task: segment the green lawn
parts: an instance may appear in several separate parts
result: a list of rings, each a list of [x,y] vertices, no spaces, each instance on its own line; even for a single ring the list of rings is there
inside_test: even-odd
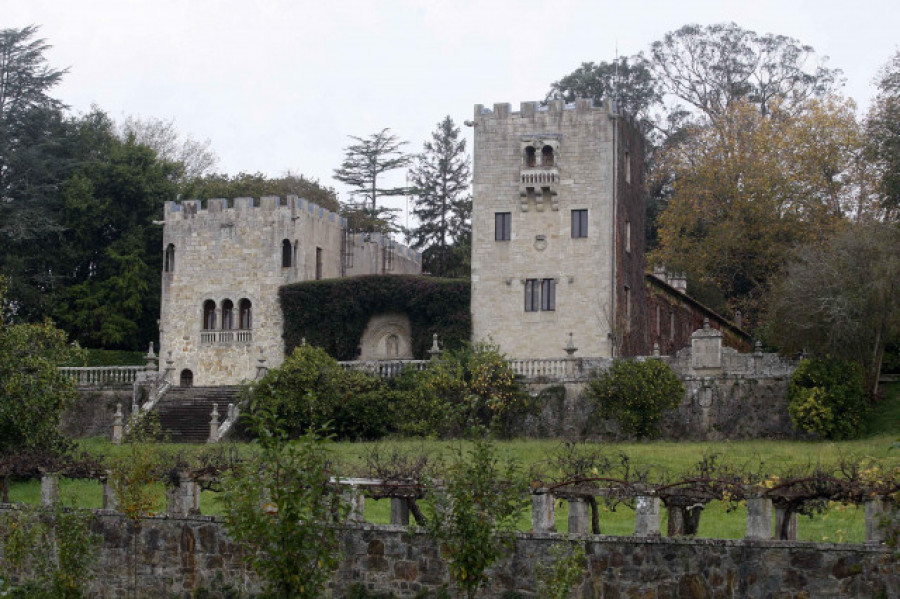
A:
[[[625,453],[633,467],[650,471],[650,479],[674,478],[690,469],[705,455],[717,455],[720,462],[729,463],[743,470],[769,475],[784,475],[811,465],[835,465],[844,460],[875,460],[886,470],[900,467],[900,382],[884,386],[881,402],[874,409],[869,422],[870,436],[861,440],[833,442],[764,441],[678,442],[667,441],[589,444],[613,459]],[[456,447],[468,448],[466,442],[407,439],[393,439],[374,443],[331,443],[336,469],[342,476],[367,476],[366,459],[376,449],[383,454],[394,452],[414,456],[428,456],[429,464],[439,464]],[[863,507],[834,504],[827,511],[812,518],[800,516],[799,535],[802,540],[860,542],[864,537]],[[559,440],[498,440],[496,447],[501,459],[515,459],[526,472],[538,472],[547,480],[556,474],[548,460],[562,445]],[[742,538],[745,532],[745,511],[743,507],[728,513],[720,502],[711,502],[704,511],[698,536],[714,538]],[[62,479],[59,485],[63,504],[94,508],[101,507],[102,495],[99,482]],[[252,444],[224,443],[216,446],[168,444],[156,445],[171,461],[178,457],[189,461],[205,453],[235,450],[244,457],[255,451]],[[634,531],[634,512],[623,504],[610,511],[600,499],[600,524],[603,534],[628,535]],[[129,446],[113,446],[107,439],[96,438],[78,441],[79,448],[102,459],[127,457]],[[12,483],[10,491],[10,501],[36,504],[40,497],[39,481]],[[375,523],[389,522],[390,500],[366,501],[366,520]],[[222,496],[205,490],[201,497],[201,509],[204,514],[222,514]],[[556,512],[557,531],[567,531],[567,503],[559,500]],[[530,525],[530,508],[523,511],[519,528],[529,530]],[[161,483],[157,491],[157,511],[164,510],[164,492]],[[663,531],[666,525],[663,509]]]

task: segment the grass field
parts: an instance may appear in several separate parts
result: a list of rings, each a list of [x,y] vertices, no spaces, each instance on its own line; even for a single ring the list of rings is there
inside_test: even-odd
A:
[[[816,465],[835,465],[844,460],[875,460],[885,469],[900,468],[900,383],[885,386],[882,400],[870,416],[870,436],[859,440],[839,442],[761,441],[685,442],[668,441],[590,444],[612,458],[625,453],[633,467],[649,470],[651,480],[660,480],[667,475],[674,478],[690,469],[705,455],[717,455],[719,461],[765,475],[786,475],[798,469]],[[441,461],[455,448],[467,449],[467,442],[410,439],[395,439],[374,443],[332,443],[329,447],[333,453],[336,471],[342,476],[366,476],[366,459],[375,451],[427,457],[432,465]],[[799,535],[801,540],[844,542],[861,542],[864,538],[864,516],[862,507],[832,504],[827,511],[812,518],[800,516]],[[500,459],[514,459],[527,472],[539,471],[547,478],[555,474],[548,460],[561,446],[561,442],[552,440],[508,440],[496,442],[496,448]],[[745,532],[745,510],[739,509],[728,513],[720,502],[712,502],[704,510],[698,536],[713,538],[742,538]],[[62,479],[59,496],[64,504],[92,508],[101,507],[102,495],[99,482]],[[605,534],[628,535],[634,531],[634,512],[621,504],[613,511],[601,511],[601,532]],[[80,440],[79,447],[88,453],[103,458],[126,457],[130,447],[114,446],[103,438]],[[37,504],[40,498],[39,481],[14,483],[10,490],[10,501]],[[389,500],[366,501],[366,520],[375,523],[388,523],[390,510]],[[206,446],[194,445],[158,444],[160,450],[171,455],[192,455],[213,450]],[[201,497],[201,511],[205,514],[222,514],[222,497],[205,490]],[[567,531],[567,504],[562,500],[557,507],[557,530]],[[233,448],[245,457],[254,450],[252,445],[222,443],[219,448]],[[530,511],[525,509],[520,522],[522,531],[530,528]],[[157,510],[164,510],[164,490],[159,484]],[[664,512],[662,527],[666,526]]]

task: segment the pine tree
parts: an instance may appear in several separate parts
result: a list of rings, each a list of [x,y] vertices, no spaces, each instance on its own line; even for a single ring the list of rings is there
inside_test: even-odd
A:
[[[415,164],[410,173],[410,179],[417,197],[413,212],[421,224],[413,232],[413,247],[417,249],[425,248],[425,267],[434,275],[447,276],[459,269],[453,268],[454,250],[466,246],[470,235],[471,196],[467,192],[469,187],[470,163],[466,150],[466,140],[460,136],[460,129],[456,127],[451,117],[447,115],[432,134],[432,139],[424,143],[422,154],[417,156]]]

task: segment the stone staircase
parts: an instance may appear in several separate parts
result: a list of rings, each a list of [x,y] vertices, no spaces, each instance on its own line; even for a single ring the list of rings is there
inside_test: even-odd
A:
[[[219,387],[170,387],[152,410],[159,415],[161,427],[172,442],[203,443],[208,440],[210,431],[210,416],[215,403],[218,407],[220,422],[226,420],[228,403],[237,403],[240,386],[221,386]]]

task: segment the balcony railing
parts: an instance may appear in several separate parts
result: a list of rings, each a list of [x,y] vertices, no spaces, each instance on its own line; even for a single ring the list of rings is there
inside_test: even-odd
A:
[[[244,343],[252,343],[252,330],[233,330],[201,331],[200,336],[201,345],[225,344]]]
[[[145,371],[146,366],[131,365],[125,366],[81,367],[60,367],[59,371],[65,376],[73,380],[79,386],[131,385],[137,380],[138,374]]]

